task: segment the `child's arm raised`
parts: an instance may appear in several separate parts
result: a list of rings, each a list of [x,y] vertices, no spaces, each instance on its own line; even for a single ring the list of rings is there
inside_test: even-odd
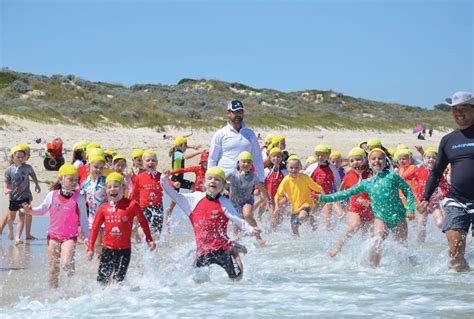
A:
[[[181,208],[184,213],[188,216],[191,214],[192,210],[192,202],[191,204],[192,198],[187,197],[182,194],[177,192],[172,185],[169,179],[169,175],[170,175],[169,171],[167,171],[162,174],[160,181],[161,185],[163,189],[173,201],[175,201],[177,205]]]

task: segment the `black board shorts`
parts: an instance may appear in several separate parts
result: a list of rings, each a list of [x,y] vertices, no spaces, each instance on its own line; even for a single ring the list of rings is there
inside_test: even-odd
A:
[[[232,250],[226,250],[222,248],[215,251],[204,255],[198,256],[195,261],[194,266],[198,268],[202,267],[206,267],[212,264],[216,264],[223,268],[227,273],[229,278],[233,279],[239,277],[242,271],[231,251]]]
[[[30,201],[27,199],[23,199],[19,200],[10,200],[9,203],[9,210],[13,212],[20,210],[22,207],[23,209],[23,204],[30,204]]]
[[[123,281],[127,272],[130,261],[131,253],[131,249],[110,249],[104,247],[102,251],[98,272],[97,281],[102,284],[108,284],[111,278],[112,278],[118,281]]]

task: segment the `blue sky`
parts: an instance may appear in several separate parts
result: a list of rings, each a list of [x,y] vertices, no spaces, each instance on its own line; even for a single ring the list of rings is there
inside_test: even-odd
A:
[[[398,1],[149,1],[49,1],[0,0],[0,66],[15,70],[47,75],[58,74],[72,74],[93,81],[103,81],[126,84],[147,83],[175,84],[182,78],[201,78],[240,82],[254,87],[293,91],[309,89],[331,89],[352,96],[426,107],[431,107],[458,90],[474,91],[474,1],[447,0],[443,1],[402,0]]]

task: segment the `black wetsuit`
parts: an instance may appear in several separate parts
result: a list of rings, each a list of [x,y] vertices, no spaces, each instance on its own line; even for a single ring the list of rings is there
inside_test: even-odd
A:
[[[424,193],[424,200],[428,201],[435,190],[444,171],[449,163],[451,164],[451,185],[447,197],[462,203],[474,203],[474,125],[471,125],[469,128],[461,130],[457,129],[443,137],[439,146],[439,152],[437,160],[429,176]]]

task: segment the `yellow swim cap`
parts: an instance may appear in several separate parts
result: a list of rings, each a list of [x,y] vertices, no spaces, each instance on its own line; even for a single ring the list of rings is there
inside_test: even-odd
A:
[[[179,137],[176,137],[173,143],[174,146],[176,146],[184,144],[188,142],[187,138],[182,136],[177,136]]]
[[[112,160],[113,164],[116,160],[122,159],[126,161],[126,157],[125,156],[121,154],[118,154],[114,156]]]
[[[92,142],[88,144],[86,148],[86,157],[89,158],[89,156],[90,152],[94,149],[100,149],[101,147],[98,143],[94,142]]]
[[[26,151],[22,150],[19,146],[14,146],[10,151],[10,155],[14,155],[15,153],[20,151],[24,152]]]
[[[433,153],[438,154],[438,150],[437,149],[433,147],[430,147],[426,149],[424,154],[431,153]]]
[[[215,175],[221,177],[224,181],[225,177],[225,174],[223,170],[219,167],[215,166],[215,167],[210,168],[206,170],[205,176],[211,175]]]
[[[407,156],[411,157],[413,155],[411,151],[408,149],[399,149],[395,152],[394,156],[394,160],[398,161],[401,156]]]
[[[59,168],[58,175],[60,177],[68,175],[78,176],[78,172],[75,166],[71,164],[64,164]]]
[[[376,148],[372,149],[368,154],[368,158],[369,157],[375,152],[381,152],[385,157],[386,155],[386,154],[382,149],[378,148]]]
[[[145,150],[143,153],[142,158],[143,158],[148,155],[152,155],[153,156],[156,158],[157,158],[157,153],[155,151],[148,149],[150,150]]]
[[[89,142],[85,140],[78,142],[73,145],[73,151],[80,150],[78,149],[86,150],[87,146],[88,146]]]
[[[362,144],[367,144],[367,140],[361,140],[358,145],[359,147],[360,149]]]
[[[381,140],[377,138],[372,138],[367,141],[367,146],[371,147],[376,146],[381,146],[382,144]]]
[[[287,160],[287,162],[294,160],[296,161],[300,161],[300,157],[299,157],[296,155],[291,155]]]
[[[342,156],[342,154],[338,151],[333,151],[330,153],[330,157],[336,157],[341,158]]]
[[[366,157],[366,153],[363,149],[359,147],[354,147],[356,148],[352,148],[350,152],[348,153],[348,157],[352,157],[357,156],[363,157],[365,158]]]
[[[396,151],[395,149],[389,149],[387,150],[389,154],[393,157],[395,155]]]
[[[398,144],[396,150],[408,149],[408,146],[404,144]]]
[[[253,157],[251,153],[247,151],[244,151],[239,154],[238,159],[240,161],[244,160],[248,160],[253,161]]]
[[[111,183],[109,182],[115,181],[122,185],[124,184],[124,176],[122,174],[115,172],[111,172],[106,178],[106,184]]]
[[[99,148],[94,148],[90,150],[90,153],[88,157],[88,162],[91,163],[97,161],[104,161],[105,163],[105,154],[103,150]]]
[[[286,138],[282,135],[273,135],[271,143],[274,145],[275,145],[280,142],[284,140]]]
[[[271,143],[274,136],[274,134],[269,134],[264,138],[266,139],[264,139],[266,143]]]
[[[314,152],[329,153],[331,153],[331,147],[329,145],[325,144],[320,144],[315,147]]]
[[[137,148],[132,151],[131,156],[133,159],[137,157],[142,157],[144,152],[144,150]]]
[[[282,152],[280,148],[276,147],[275,147],[271,149],[269,153],[270,155],[275,154],[282,154]]]
[[[106,149],[104,152],[105,155],[114,156],[115,156],[116,152],[112,149]]]
[[[312,164],[316,162],[317,160],[314,156],[310,156],[306,159],[305,163],[308,164]]]
[[[20,150],[25,151],[30,149],[29,145],[25,144],[19,144],[18,146]]]

